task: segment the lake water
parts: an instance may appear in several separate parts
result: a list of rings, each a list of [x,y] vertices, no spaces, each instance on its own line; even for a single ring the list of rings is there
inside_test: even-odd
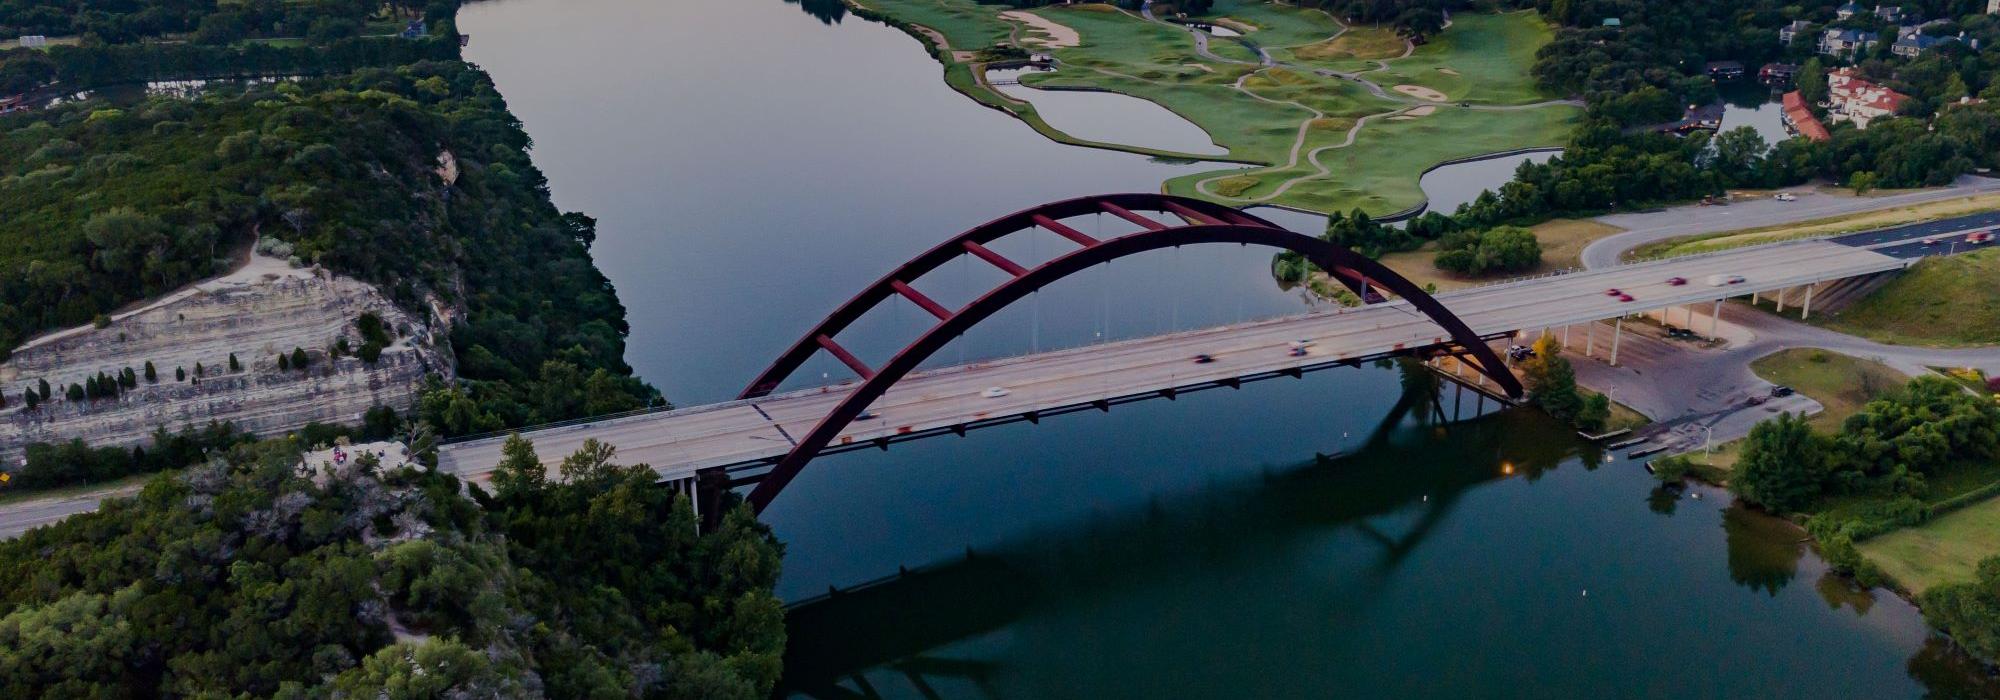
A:
[[[1847,591],[1784,525],[1730,508],[1719,492],[1697,499],[1656,488],[1637,463],[1603,459],[1530,412],[1472,416],[1475,401],[1446,393],[1442,413],[1402,410],[1396,369],[1341,370],[1016,425],[817,460],[765,515],[787,547],[781,595],[794,602],[787,692],[963,697],[1909,697],[1965,679],[1929,639],[1915,610],[1892,597]],[[690,405],[729,398],[783,347],[849,295],[909,256],[967,227],[1037,203],[1095,192],[1146,191],[1194,167],[1049,142],[1015,120],[950,91],[916,39],[815,3],[744,0],[489,0],[460,11],[470,59],[487,68],[530,133],[558,206],[599,217],[595,255],[631,312],[630,362],[674,401]],[[1303,310],[1310,302],[1271,283],[1268,250],[1195,245],[1132,259],[1052,288],[963,339],[943,359],[957,361]],[[877,362],[927,321],[906,307],[871,319],[841,341]],[[975,264],[950,267],[923,282],[949,305],[985,288],[998,273]],[[1032,262],[1067,249],[1059,237],[1032,236],[1003,243],[1002,253]],[[887,576],[890,582],[820,601],[813,596]],[[823,359],[811,371],[846,377],[838,363]]]
[[[1726,106],[1720,126],[1720,131],[1725,132],[1743,126],[1750,126],[1758,132],[1768,144],[1775,144],[1791,137],[1784,127],[1782,107],[1779,94],[1760,84],[1749,83],[1732,85],[1721,91]]]
[[[1009,83],[1037,70],[1030,68],[989,69],[986,76],[1002,94],[1032,104],[1045,121],[1058,130],[1078,139],[1197,155],[1227,155],[1227,149],[1217,146],[1204,130],[1162,106],[1143,99],[1116,93],[1080,90],[1050,90]]]

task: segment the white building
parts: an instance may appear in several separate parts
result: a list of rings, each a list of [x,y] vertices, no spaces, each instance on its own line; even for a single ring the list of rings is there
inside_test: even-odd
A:
[[[1902,105],[1909,100],[1909,96],[1860,78],[1852,68],[1843,68],[1827,74],[1829,98],[1827,104],[1831,121],[1846,121],[1855,124],[1857,128],[1865,129],[1874,120],[1894,116]]]

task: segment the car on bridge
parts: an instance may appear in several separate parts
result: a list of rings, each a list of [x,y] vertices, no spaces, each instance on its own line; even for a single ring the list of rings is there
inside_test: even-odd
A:
[[[1634,297],[1627,293],[1620,293],[1617,297],[1620,302],[1630,302],[1634,301]]]
[[[1707,280],[1709,285],[1718,287],[1742,283],[1746,280],[1742,275],[1717,274],[1709,276]]]
[[[1967,244],[1977,245],[1989,243],[1993,240],[1994,232],[1990,231],[1982,231],[1968,234],[1965,239]]]
[[[1683,277],[1675,276],[1667,279],[1666,283],[1671,286],[1685,286],[1689,281]]]
[[[1212,363],[1216,360],[1212,355],[1206,354],[1198,354],[1193,357],[1193,362],[1196,364],[1207,364]]]
[[[1616,288],[1611,288],[1606,291],[1606,295],[1612,297],[1618,297],[1624,294],[1620,289]]]
[[[982,391],[980,397],[991,399],[1004,397],[1010,394],[1009,390],[1003,387],[996,386],[990,387]]]

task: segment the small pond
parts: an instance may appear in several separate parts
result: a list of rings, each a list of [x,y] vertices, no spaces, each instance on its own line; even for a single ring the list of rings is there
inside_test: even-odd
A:
[[[1155,103],[1123,94],[1095,91],[1039,89],[1016,83],[1020,77],[1039,70],[1030,68],[988,69],[987,78],[1003,94],[1032,104],[1051,126],[1078,139],[1199,155],[1225,155],[1227,150],[1216,145],[1206,132],[1191,122]]]

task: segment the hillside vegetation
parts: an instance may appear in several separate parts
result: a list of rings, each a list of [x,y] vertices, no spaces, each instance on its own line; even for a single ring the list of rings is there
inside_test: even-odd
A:
[[[194,100],[159,97],[122,109],[90,101],[0,118],[0,199],[10,204],[0,223],[0,347],[11,348],[35,332],[84,323],[123,305],[219,272],[233,251],[259,235],[283,243],[275,251],[376,283],[404,308],[422,313],[429,298],[463,312],[450,337],[467,389],[441,388],[424,402],[425,415],[447,433],[471,432],[638,407],[655,398],[623,362],[624,309],[586,251],[595,234],[589,217],[559,213],[548,200],[544,178],[527,157],[528,140],[484,73],[459,62],[424,62],[391,70],[373,69],[338,78],[258,86],[243,92],[216,91]]]
[[[221,697],[476,698],[763,698],[775,682],[784,636],[781,605],[769,592],[778,572],[779,547],[745,508],[733,512],[710,534],[698,535],[687,499],[654,485],[650,468],[616,466],[609,449],[596,446],[565,461],[560,482],[540,478],[542,469],[505,471],[494,495],[474,487],[468,499],[453,477],[412,468],[380,470],[372,457],[300,471],[298,443],[279,440],[236,447],[178,476],[154,478],[136,498],[109,501],[102,509],[0,544],[0,695],[15,698]]]

